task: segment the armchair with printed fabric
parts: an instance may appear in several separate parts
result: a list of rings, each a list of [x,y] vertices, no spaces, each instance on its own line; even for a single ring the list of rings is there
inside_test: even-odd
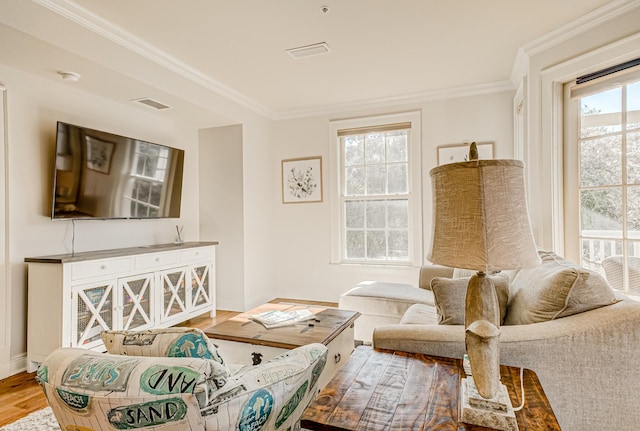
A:
[[[135,332],[123,331],[104,331],[101,336],[109,353],[100,353],[74,348],[59,348],[47,357],[38,370],[37,378],[62,429],[77,431],[109,431],[120,429],[138,429],[144,431],[188,430],[193,431],[234,430],[299,430],[299,417],[318,392],[317,382],[326,362],[327,348],[321,344],[310,344],[288,351],[257,366],[235,366],[226,364],[214,345],[201,330],[189,328],[168,328]]]

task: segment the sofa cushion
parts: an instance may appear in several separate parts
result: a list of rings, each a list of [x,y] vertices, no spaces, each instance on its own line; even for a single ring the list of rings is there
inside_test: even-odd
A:
[[[400,321],[400,324],[438,324],[438,315],[434,306],[423,304],[414,304],[405,312]]]
[[[432,290],[434,294],[435,304],[439,324],[456,325],[464,325],[466,294],[468,283],[471,277],[464,277],[460,278],[436,278],[432,280]],[[504,322],[509,295],[509,275],[501,272],[490,276],[494,283],[498,299],[500,311],[500,322]]]
[[[543,263],[535,268],[521,270],[512,283],[508,308],[505,324],[510,325],[536,323],[568,316],[612,304],[617,301],[613,290],[601,275],[564,259],[551,252],[539,251]]]

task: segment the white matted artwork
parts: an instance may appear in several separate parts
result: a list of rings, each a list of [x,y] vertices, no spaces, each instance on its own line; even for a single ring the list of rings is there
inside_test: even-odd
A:
[[[438,165],[468,161],[469,159],[469,151],[470,143],[465,143],[463,144],[458,144],[439,146],[438,149]],[[479,159],[493,159],[494,144],[493,142],[477,142],[478,156]]]
[[[323,197],[322,188],[322,158],[320,156],[282,160],[282,203],[299,203],[322,202]]]

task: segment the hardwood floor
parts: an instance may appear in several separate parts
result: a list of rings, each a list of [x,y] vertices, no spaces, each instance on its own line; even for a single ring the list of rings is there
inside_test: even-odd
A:
[[[40,387],[35,380],[35,373],[22,372],[4,379],[0,380],[0,427],[4,426],[47,406],[47,401]],[[239,312],[222,310],[217,310],[215,318],[211,318],[206,314],[186,321],[176,326],[185,326],[204,329],[222,322],[240,313]],[[335,307],[337,304],[329,302],[310,301],[284,298],[276,298],[271,302],[290,302],[329,306]]]

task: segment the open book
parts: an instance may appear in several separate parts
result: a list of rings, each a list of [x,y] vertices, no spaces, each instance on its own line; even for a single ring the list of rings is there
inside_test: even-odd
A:
[[[253,320],[260,323],[268,329],[277,327],[293,325],[299,322],[307,320],[314,319],[315,315],[308,309],[299,309],[290,311],[274,310],[253,314],[248,317]]]

